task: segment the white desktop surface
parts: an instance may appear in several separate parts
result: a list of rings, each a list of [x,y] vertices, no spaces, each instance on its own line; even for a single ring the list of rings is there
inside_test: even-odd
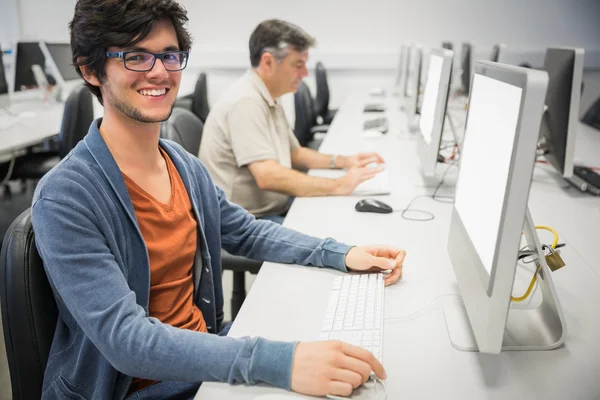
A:
[[[596,198],[549,182],[548,173],[536,170],[529,203],[535,224],[549,225],[559,230],[560,240],[568,245],[561,251],[567,266],[552,275],[566,319],[567,331],[565,346],[553,351],[527,352],[502,352],[500,356],[458,351],[452,347],[448,337],[443,308],[456,304],[457,298],[450,296],[439,297],[430,306],[409,318],[400,319],[420,310],[439,295],[459,293],[446,248],[452,205],[425,198],[416,201],[414,206],[435,213],[435,219],[428,222],[403,221],[399,213],[387,214],[358,213],[354,209],[357,197],[296,198],[283,225],[315,236],[335,238],[340,241],[357,245],[379,243],[396,245],[408,251],[400,283],[386,289],[383,363],[387,372],[387,399],[599,399],[600,395],[600,267],[596,248],[600,234],[600,201]],[[333,277],[342,274],[334,270],[265,263],[262,268],[230,332],[230,336],[260,336],[283,341],[318,341]],[[416,135],[408,133],[401,114],[396,111],[387,113],[390,120],[390,131],[380,139],[367,139],[360,137],[363,104],[369,100],[366,96],[355,95],[348,99],[338,113],[321,148],[323,152],[341,154],[370,150],[378,150],[386,160],[390,173],[393,194],[377,198],[400,210],[416,195],[433,191],[419,173],[419,162],[416,152]],[[199,390],[196,399],[282,399],[302,396],[266,385],[248,386],[205,382]],[[515,293],[524,289],[531,278],[530,272],[518,268]],[[450,171],[445,181],[454,184],[456,171]],[[441,190],[438,194],[452,194],[452,186]],[[543,243],[552,239],[540,233]],[[539,300],[537,292],[531,304]],[[556,213],[564,208],[569,212]]]
[[[65,103],[61,101],[45,100],[41,91],[33,89],[25,92],[17,92],[11,95],[11,102],[8,108],[9,112],[0,108],[0,162],[9,157],[11,153],[39,143],[59,133],[62,121],[63,112]],[[179,98],[194,92],[196,74],[185,74],[186,80],[182,82],[178,94]],[[82,83],[78,80],[66,82],[63,95],[65,99],[72,89]],[[103,108],[94,96],[94,119],[103,115]]]
[[[46,101],[39,99],[24,99],[12,102],[9,108],[12,115],[7,114],[5,111],[1,111],[0,119],[2,119],[0,126],[0,154],[5,154],[39,143],[46,139],[59,133],[62,117],[64,107],[64,103]]]

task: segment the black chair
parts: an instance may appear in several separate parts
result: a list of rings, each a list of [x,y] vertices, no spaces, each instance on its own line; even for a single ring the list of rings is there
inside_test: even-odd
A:
[[[331,124],[337,110],[329,110],[330,94],[328,83],[326,69],[320,60],[316,65],[316,86],[315,109],[316,116],[322,118],[322,124]]]
[[[231,270],[233,273],[233,279],[231,303],[232,322],[235,319],[246,297],[245,284],[245,272],[248,272],[252,274],[257,274],[262,266],[262,262],[239,256],[232,255],[225,250],[221,250],[222,270]]]
[[[203,122],[195,115],[190,111],[179,107],[175,107],[169,119],[161,123],[161,127],[160,136],[165,139],[170,139],[181,145],[188,152],[196,156],[198,156],[203,128]]]
[[[301,146],[317,149],[322,141],[325,133],[326,133],[330,125],[317,125],[317,116],[315,112],[314,102],[310,90],[303,81],[294,95],[295,111],[295,117],[294,132]]]
[[[210,110],[209,106],[208,97],[207,78],[205,73],[201,73],[196,83],[194,94],[192,100],[191,108],[192,112],[200,118],[205,123]]]
[[[177,99],[175,105],[177,107],[184,108],[191,111],[200,118],[203,123],[205,123],[210,110],[208,100],[207,89],[207,78],[205,73],[201,73],[199,76],[193,93]]]
[[[42,261],[36,249],[30,208],[15,219],[6,233],[0,254],[0,302],[5,344],[11,381],[13,399],[39,399],[41,396],[44,373],[58,317],[58,310],[44,270]]]
[[[74,89],[69,95],[65,103],[61,127],[58,137],[58,152],[53,151],[43,152],[33,152],[18,158],[15,163],[14,169],[11,175],[11,179],[40,179],[64,157],[73,149],[78,142],[84,138],[87,133],[94,118],[92,93],[85,86],[81,85]]]

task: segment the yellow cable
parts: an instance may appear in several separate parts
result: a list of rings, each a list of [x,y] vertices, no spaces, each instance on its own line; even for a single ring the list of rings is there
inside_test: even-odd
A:
[[[548,226],[540,225],[541,226],[537,226],[534,228],[541,230],[546,230],[551,232],[554,236],[554,240],[551,246],[554,250],[555,249],[558,243],[559,237],[557,231],[552,228]]]
[[[520,302],[526,299],[530,294],[534,287],[537,280],[537,274],[541,267],[541,263],[537,268],[531,281],[529,286],[524,294],[520,297],[515,297],[511,296],[511,300],[514,302]],[[559,239],[558,234],[554,229],[548,226],[535,226],[536,229],[551,231],[554,235],[554,240],[551,246],[554,250],[556,248]]]

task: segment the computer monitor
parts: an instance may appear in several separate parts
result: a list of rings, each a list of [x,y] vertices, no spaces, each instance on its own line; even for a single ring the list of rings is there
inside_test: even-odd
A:
[[[444,49],[453,50],[453,43],[448,41],[444,41],[443,43],[442,41],[442,48]]]
[[[402,45],[400,49],[400,57],[397,76],[395,86],[399,88],[403,88],[403,82],[406,78],[407,72],[407,66],[406,62],[408,57],[408,46]]]
[[[413,46],[411,50],[409,73],[407,87],[406,110],[409,126],[417,113],[419,96],[419,92],[421,77],[422,50],[421,46]]]
[[[547,72],[482,61],[475,62],[462,152],[448,239],[448,251],[470,324],[467,328],[472,331],[478,350],[485,353],[498,353],[502,350],[538,350],[555,348],[564,341],[564,320],[552,282],[527,205],[536,155],[537,142],[548,81]],[[529,249],[537,253],[540,266],[538,280],[543,298],[540,307],[510,307],[520,245],[524,232]]]
[[[32,65],[40,65],[43,69],[45,64],[45,59],[44,55],[40,49],[38,42],[19,42],[17,45],[16,62],[15,81],[14,90],[19,91],[24,89],[36,87],[37,85],[32,69]]]
[[[42,52],[43,52],[47,59],[49,68],[53,71],[58,85],[63,86],[67,81],[80,80],[81,78],[77,73],[75,67],[73,66],[72,53],[71,47],[69,43],[54,43],[40,42],[39,46]]]
[[[419,156],[421,160],[421,166],[423,174],[427,177],[435,176],[436,169],[444,125],[452,67],[453,51],[444,49],[434,49],[430,51],[428,70],[428,78],[426,82],[420,116],[419,125],[422,140],[419,146]]]
[[[414,50],[415,46],[411,45],[410,47],[407,47],[406,54],[407,54],[405,66],[405,78],[402,84],[402,89],[401,91],[405,99],[409,96],[409,82],[412,71],[413,55]]]
[[[502,57],[506,47],[504,44],[495,44],[492,49],[492,53],[490,59],[493,62],[500,62],[501,57]]]
[[[0,96],[9,94],[8,93],[8,83],[7,81],[5,69],[3,61],[3,52],[1,46],[0,47]]]
[[[573,177],[575,141],[578,122],[584,59],[584,48],[547,48],[544,63],[544,70],[549,74],[549,82],[545,103],[547,107],[542,123],[539,146],[545,157],[563,177],[567,179]]]
[[[462,89],[465,95],[468,95],[470,90],[471,73],[472,57],[472,45],[466,42],[462,44],[461,63],[462,72],[461,77],[461,83]]]

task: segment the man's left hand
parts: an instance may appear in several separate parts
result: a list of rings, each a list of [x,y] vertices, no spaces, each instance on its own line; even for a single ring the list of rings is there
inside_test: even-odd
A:
[[[351,248],[347,254],[345,260],[347,268],[351,271],[368,272],[378,272],[386,270],[393,270],[390,274],[385,277],[385,285],[388,286],[397,282],[400,278],[402,274],[403,261],[405,260],[406,251],[395,247],[383,245],[371,245],[369,246],[360,246]]]
[[[359,153],[355,155],[351,156],[347,156],[343,157],[342,162],[341,168],[350,168],[356,166],[361,166],[366,165],[365,162],[368,161],[367,164],[371,163],[384,164],[384,159],[378,153],[374,152],[368,153]]]

